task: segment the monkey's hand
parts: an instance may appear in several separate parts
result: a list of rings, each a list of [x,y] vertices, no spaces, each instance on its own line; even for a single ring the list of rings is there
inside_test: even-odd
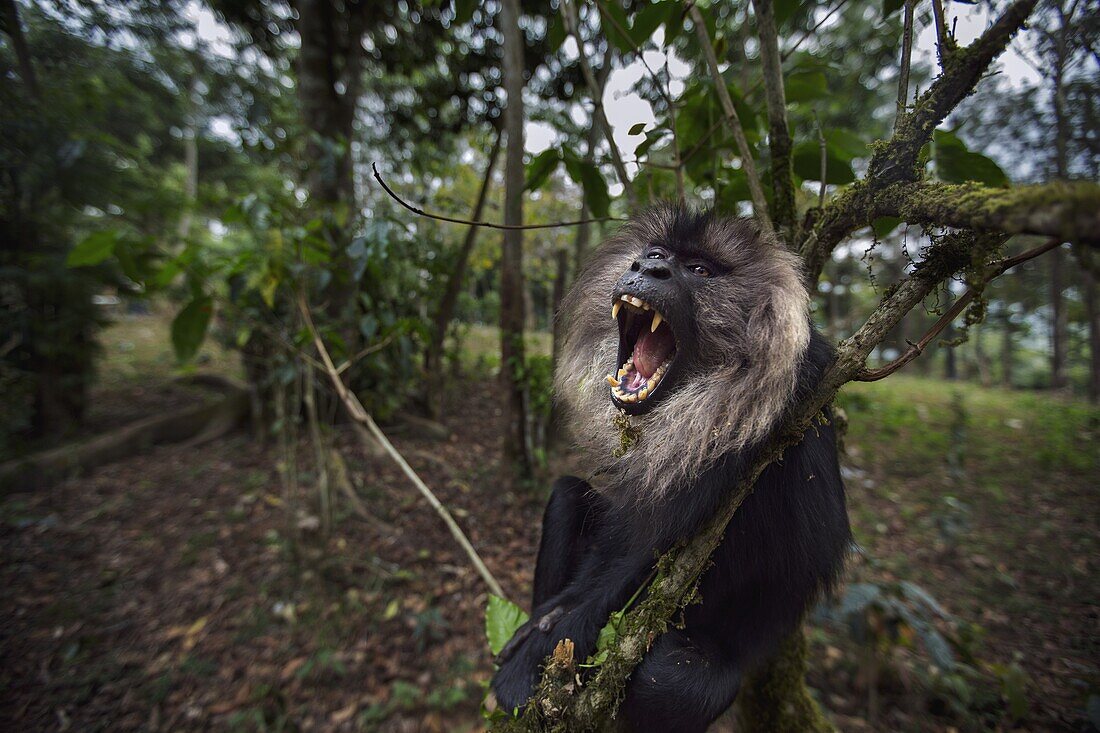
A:
[[[502,665],[513,656],[516,651],[529,636],[536,630],[541,633],[548,633],[565,612],[564,607],[559,605],[554,607],[546,613],[536,619],[530,619],[521,626],[501,650],[494,661],[498,666]]]
[[[582,661],[594,650],[599,629],[606,620],[598,618],[593,604],[582,602],[571,607],[565,600],[552,599],[518,630],[496,658],[499,669],[492,682],[492,689],[500,706],[507,711],[523,707],[533,694],[544,662],[561,640],[569,639],[574,642],[575,659]]]

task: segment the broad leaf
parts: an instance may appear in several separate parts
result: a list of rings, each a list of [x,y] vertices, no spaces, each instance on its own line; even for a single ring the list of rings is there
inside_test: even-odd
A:
[[[607,183],[597,167],[592,163],[570,156],[565,159],[566,167],[572,179],[583,186],[585,203],[594,217],[607,217],[609,212],[610,198]]]
[[[635,44],[639,46],[649,40],[658,27],[664,21],[668,11],[665,5],[670,3],[666,1],[653,4],[643,8],[634,15],[634,22],[630,32]]]
[[[536,155],[526,167],[524,191],[531,191],[540,189],[561,162],[561,154],[557,148],[549,148],[540,154]]]
[[[796,71],[788,75],[784,81],[785,96],[788,102],[806,102],[824,98],[829,96],[826,74],[819,70],[805,70],[803,71]]]
[[[454,24],[461,25],[470,21],[478,4],[478,0],[454,0],[455,14]]]
[[[74,247],[67,256],[66,262],[69,267],[79,267],[99,264],[111,256],[118,241],[118,233],[114,230],[109,229],[97,231],[91,234]]]
[[[893,217],[881,217],[876,219],[872,223],[872,229],[876,239],[882,239],[895,230],[902,222],[901,218]]]
[[[821,157],[819,143],[815,140],[806,140],[796,145],[793,154],[793,165],[795,173],[805,180],[821,181]],[[839,153],[836,148],[828,144],[826,139],[826,183],[838,185],[850,183],[856,180],[850,161],[844,153]]]
[[[512,637],[518,628],[529,619],[529,615],[520,608],[506,599],[490,594],[486,611],[485,622],[486,634],[492,655],[497,655]]]
[[[213,306],[211,298],[204,295],[200,295],[193,298],[176,316],[171,325],[171,335],[173,346],[179,361],[188,361],[196,354],[204,339],[212,316]]]
[[[1009,185],[1009,179],[996,162],[984,155],[970,151],[962,140],[953,131],[937,130],[933,132],[932,151],[932,159],[936,175],[939,180],[950,183],[961,183],[971,181],[1002,187]]]
[[[668,131],[663,129],[656,129],[648,132],[644,141],[638,145],[634,152],[635,157],[640,158],[646,154],[654,144],[664,138]]]
[[[606,0],[598,5],[601,18],[601,27],[609,42],[623,53],[634,52],[636,45],[634,38],[630,35],[630,24],[624,9],[619,3],[619,0]]]
[[[642,134],[645,130],[646,124],[645,122],[639,122],[631,126],[628,131],[628,135],[638,135]]]
[[[667,7],[665,13],[664,22],[665,26],[664,45],[668,46],[672,44],[682,31],[686,14],[683,3],[676,0],[666,3]]]

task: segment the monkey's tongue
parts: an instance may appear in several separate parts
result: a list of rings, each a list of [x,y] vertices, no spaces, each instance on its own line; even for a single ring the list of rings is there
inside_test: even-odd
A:
[[[661,324],[655,333],[644,329],[636,341],[633,353],[635,369],[648,380],[666,360],[675,348],[675,340],[671,331],[666,325]]]

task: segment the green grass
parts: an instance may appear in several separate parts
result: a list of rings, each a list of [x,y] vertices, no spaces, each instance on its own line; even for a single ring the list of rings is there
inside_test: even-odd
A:
[[[894,468],[902,475],[921,475],[933,467],[942,467],[951,451],[960,451],[966,471],[987,483],[999,481],[1043,480],[1051,471],[1080,477],[1093,476],[1100,470],[1099,409],[1082,401],[1040,392],[1009,391],[966,383],[905,376],[894,376],[880,382],[846,385],[837,403],[847,411],[849,422],[848,442],[870,452],[895,456]]]
[[[457,356],[460,368],[467,373],[476,373],[495,372],[500,367],[500,332],[499,327],[473,324],[461,324],[457,337],[457,349],[452,349]],[[525,337],[526,356],[530,357],[536,355],[549,356],[552,348],[552,335],[547,331],[527,331]]]

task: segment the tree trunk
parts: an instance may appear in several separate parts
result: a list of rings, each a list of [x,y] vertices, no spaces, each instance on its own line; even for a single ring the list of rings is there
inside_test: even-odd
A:
[[[981,324],[975,324],[973,327],[973,340],[975,365],[978,379],[983,387],[989,387],[992,383],[991,373],[988,356],[985,351],[983,335],[984,331]]]
[[[944,352],[944,378],[951,381],[958,379],[957,356],[954,346],[949,345],[945,345]],[[955,338],[956,330],[953,324],[949,324],[944,332],[944,341],[950,342]]]
[[[1100,263],[1090,250],[1081,248],[1078,253],[1083,265],[1081,269],[1086,317],[1088,322],[1089,360],[1088,399],[1093,404],[1100,404],[1100,295],[1098,295],[1097,272],[1100,268]]]
[[[333,257],[328,269],[334,276],[323,294],[327,317],[341,325],[340,332],[347,358],[358,351],[360,337],[357,325],[357,285],[350,276],[354,270],[347,251],[356,210],[351,148],[354,120],[358,96],[362,46],[360,42],[362,20],[360,12],[346,12],[342,18],[340,7],[325,0],[301,0],[298,4],[300,46],[299,57],[299,94],[303,120],[310,134],[307,138],[305,159],[311,162],[305,178],[312,204],[322,216]],[[354,367],[344,374],[349,380]]]
[[[501,354],[501,387],[505,397],[502,471],[506,482],[523,481],[531,475],[531,466],[528,451],[525,390],[521,374],[525,359],[523,337],[524,318],[523,245],[523,231],[512,229],[504,232],[501,259],[501,304],[500,308]],[[507,100],[504,118],[507,143],[505,162],[505,190],[504,221],[506,225],[517,226],[522,224],[523,216],[524,161],[524,115],[523,102],[524,38],[519,23],[520,11],[519,0],[503,0],[500,15],[503,40],[503,77]]]
[[[199,90],[199,80],[198,65],[200,61],[196,53],[192,58],[192,73],[188,84],[186,125],[183,133],[184,153],[184,161],[186,173],[184,188],[185,198],[185,207],[180,217],[177,233],[180,241],[186,241],[191,232],[198,185],[197,106]]]
[[[469,256],[476,241],[479,227],[469,225],[434,320],[431,340],[425,354],[425,383],[428,396],[427,407],[432,417],[437,420],[442,413],[442,396],[445,383],[441,378],[446,334],[454,317],[454,313],[468,267]],[[481,218],[502,141],[502,133],[498,130],[488,157],[484,176],[472,212],[471,219],[477,222]]]
[[[1052,313],[1051,330],[1051,387],[1056,390],[1065,389],[1068,384],[1066,372],[1067,350],[1067,317],[1064,299],[1065,284],[1063,254],[1059,248],[1050,252],[1051,296]],[[1062,22],[1054,44],[1055,58],[1053,73],[1053,105],[1056,125],[1055,152],[1056,175],[1059,180],[1068,180],[1068,143],[1070,136],[1065,106],[1064,75],[1068,51],[1067,44],[1068,22],[1060,2],[1055,6]]]
[[[565,248],[557,249],[556,272],[553,288],[551,308],[552,324],[552,370],[556,373],[562,342],[562,325],[559,321],[558,314],[566,289],[566,283],[569,278],[569,253]],[[560,401],[554,400],[551,404],[547,441],[550,445],[554,445],[563,434],[561,407]]]
[[[738,729],[745,731],[766,731],[770,733],[822,733],[835,731],[809,693],[804,682],[807,669],[807,645],[801,627],[785,640],[774,658],[746,677],[737,699]]]
[[[1011,389],[1013,384],[1014,341],[1013,336],[1013,325],[1011,321],[1010,311],[1006,303],[1003,315],[1003,323],[1001,357],[1002,371],[1002,383],[1004,387]]]
[[[18,9],[18,4],[13,0],[0,0],[0,7],[6,32],[11,39],[17,60],[20,76],[27,89],[30,97],[36,101],[40,101],[40,92],[31,54],[25,40]]]

